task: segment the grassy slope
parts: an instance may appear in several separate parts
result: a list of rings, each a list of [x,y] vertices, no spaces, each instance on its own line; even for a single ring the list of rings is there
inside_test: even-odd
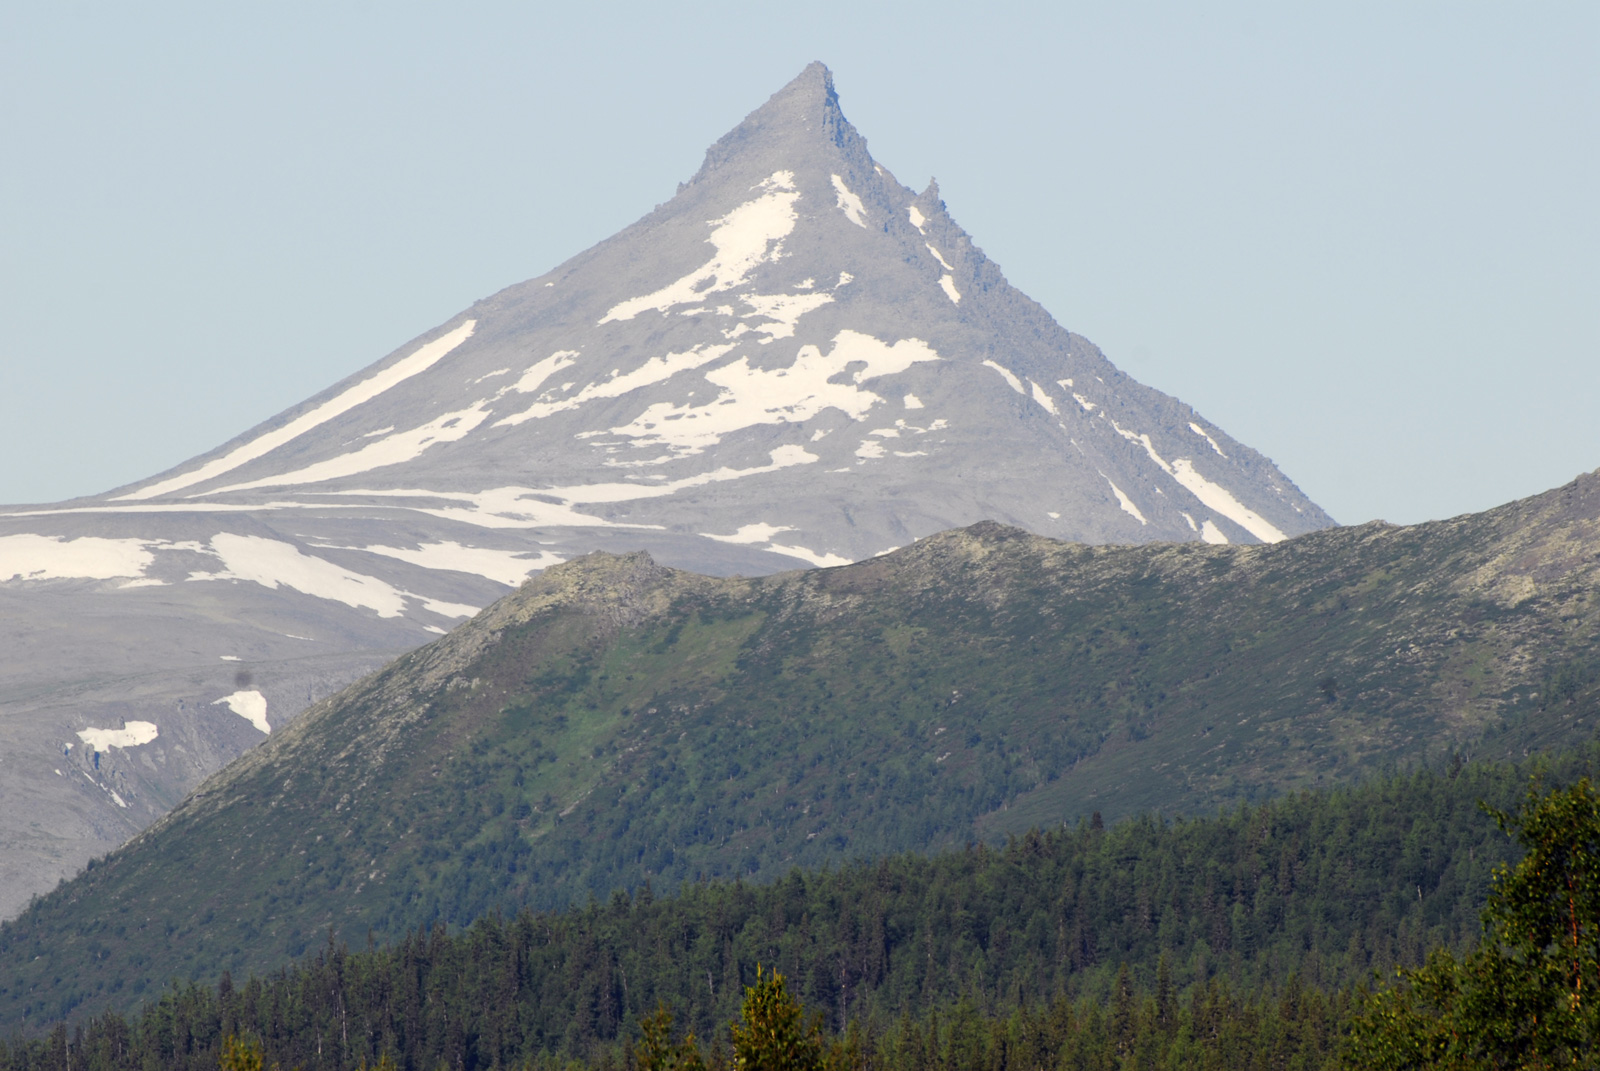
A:
[[[1566,488],[1480,515],[1405,529],[1374,525],[1320,532],[1272,547],[1083,548],[988,525],[946,534],[857,566],[753,580],[717,580],[659,569],[644,556],[595,556],[551,570],[461,629],[324,703],[216,777],[167,819],[5,928],[0,945],[0,1023],[137,1000],[175,974],[203,978],[273,963],[318,941],[325,927],[390,936],[435,918],[464,923],[493,905],[555,906],[653,878],[658,888],[717,874],[771,877],[800,865],[992,838],[1099,809],[1110,819],[1148,809],[1201,812],[1228,801],[1353,780],[1391,765],[1473,746],[1500,754],[1589,736],[1585,699],[1595,691],[1600,480],[1589,476]]]

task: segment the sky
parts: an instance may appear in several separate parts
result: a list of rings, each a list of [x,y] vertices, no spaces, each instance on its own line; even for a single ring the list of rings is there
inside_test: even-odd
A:
[[[45,502],[100,492],[165,470],[296,404],[505,286],[539,275],[645,214],[697,170],[706,147],[816,58],[831,66],[843,108],[881,164],[918,190],[935,175],[951,213],[1011,281],[1131,375],[1182,400],[1268,457],[1340,522],[1412,522],[1476,511],[1560,485],[1600,463],[1600,3],[1031,3],[584,4],[436,3],[115,4],[68,2],[0,7],[0,503]]]

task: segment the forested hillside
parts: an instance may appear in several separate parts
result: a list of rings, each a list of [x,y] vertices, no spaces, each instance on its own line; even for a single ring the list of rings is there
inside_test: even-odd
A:
[[[1053,1029],[1053,1052],[1075,1037],[1088,1048],[1200,1025],[1214,1056],[1227,1046],[1291,1045],[1322,1060],[1351,1005],[1345,988],[1397,963],[1416,964],[1429,946],[1464,947],[1476,939],[1490,872],[1513,848],[1478,802],[1514,809],[1534,776],[1552,786],[1600,771],[1600,746],[1542,762],[1452,765],[1345,789],[1305,793],[1207,818],[1167,822],[1145,817],[1103,829],[1094,821],[933,856],[907,855],[788,876],[766,886],[739,881],[692,884],[673,897],[622,894],[570,911],[485,918],[463,932],[415,931],[392,946],[352,951],[334,943],[292,967],[211,987],[180,984],[130,1022],[114,1015],[12,1050],[10,1068],[52,1068],[50,1051],[82,1053],[85,1067],[215,1068],[220,1040],[232,1032],[260,1039],[270,1059],[311,1068],[349,1068],[395,1053],[406,1067],[504,1067],[523,1060],[620,1062],[641,1018],[664,1002],[702,1039],[716,1038],[761,964],[785,971],[796,994],[838,1034],[881,1048],[880,1067],[929,1067],[930,1054],[955,1045],[950,1067],[994,1067],[976,1057]]]

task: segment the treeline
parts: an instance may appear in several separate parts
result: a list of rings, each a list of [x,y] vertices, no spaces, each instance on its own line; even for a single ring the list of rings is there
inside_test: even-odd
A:
[[[1294,1050],[1317,1066],[1344,1017],[1339,992],[1394,964],[1416,965],[1429,947],[1465,948],[1475,939],[1492,868],[1512,855],[1512,843],[1477,806],[1515,807],[1537,769],[1555,784],[1593,773],[1600,755],[1593,747],[1534,766],[1459,764],[1329,793],[1305,794],[1204,819],[1163,822],[1150,817],[1101,829],[1093,822],[933,857],[904,855],[756,886],[739,882],[691,886],[669,899],[647,889],[567,912],[484,918],[463,932],[415,932],[391,946],[352,951],[337,943],[272,975],[207,987],[179,984],[130,1020],[111,1014],[4,1047],[0,1069],[214,1068],[226,1036],[257,1038],[268,1060],[290,1067],[347,1069],[390,1055],[406,1068],[486,1068],[585,1061],[602,1068],[623,1066],[640,1019],[664,1003],[699,1037],[714,1039],[735,1015],[760,963],[784,971],[795,994],[839,1036],[856,1030],[868,1068],[1006,1068],[1018,1046],[1047,1044],[1066,1067],[1097,1067],[1135,1043],[1149,1047],[1145,1068],[1198,1045],[1184,1062],[1203,1067],[1202,1050],[1236,1068],[1231,1046]]]

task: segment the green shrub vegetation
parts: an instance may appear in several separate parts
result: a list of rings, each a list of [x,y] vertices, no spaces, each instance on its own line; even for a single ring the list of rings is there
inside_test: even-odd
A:
[[[1358,1015],[1381,1019],[1388,1007],[1425,1020],[1438,995],[1425,987],[1440,963],[1487,963],[1546,973],[1572,993],[1575,977],[1594,987],[1593,859],[1544,847],[1595,807],[1585,781],[1600,765],[1594,746],[1527,765],[1467,763],[1173,823],[1141,818],[1101,828],[1094,821],[928,857],[914,854],[789,875],[774,883],[700,882],[659,898],[648,887],[567,911],[485,917],[457,933],[440,926],[354,952],[329,937],[321,952],[239,984],[175,984],[131,1019],[108,1013],[0,1051],[0,1071],[216,1068],[231,1037],[235,1061],[254,1053],[284,1067],[351,1069],[388,1060],[402,1068],[564,1068],[575,1061],[598,1070],[728,1068],[756,1025],[836,1069],[1001,1071],[1012,1068],[1332,1068],[1344,1033]],[[1572,784],[1568,818],[1531,807],[1497,827],[1478,804],[1508,811],[1523,797],[1532,776],[1538,784]],[[1353,988],[1399,963],[1410,982],[1361,1003]],[[1479,914],[1493,887],[1490,940],[1478,946]],[[1561,941],[1579,919],[1578,975]],[[1562,902],[1556,891],[1576,873],[1582,896]],[[814,1024],[782,1001],[793,999],[821,1018]],[[779,994],[762,964],[787,976]]]
[[[1498,867],[1484,917],[1484,940],[1460,959],[1447,948],[1435,949],[1421,968],[1400,970],[1397,983],[1374,994],[1356,1022],[1347,1058],[1350,1067],[1383,1071],[1411,1069],[1592,1068],[1600,1065],[1600,815],[1600,795],[1587,778],[1542,797],[1532,789],[1519,815],[1493,812],[1501,828],[1514,834],[1525,854],[1515,868]]]

